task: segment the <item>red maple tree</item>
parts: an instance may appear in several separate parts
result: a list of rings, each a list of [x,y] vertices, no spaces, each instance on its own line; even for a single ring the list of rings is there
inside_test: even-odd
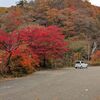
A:
[[[10,72],[10,66],[9,66],[11,58],[11,57],[15,52],[18,48],[20,44],[20,34],[17,33],[17,31],[15,31],[11,33],[7,33],[1,30],[0,31],[0,50],[4,51],[6,55],[7,61],[6,60],[6,65],[5,65],[8,69]]]
[[[29,27],[22,30],[21,29],[21,33],[23,33],[24,40],[27,41],[28,46],[32,49],[33,52],[37,54],[44,63],[44,67],[45,65],[46,60],[50,59],[59,58],[63,57],[64,53],[68,50],[67,47],[68,44],[65,42],[64,38],[65,38],[63,34],[61,33],[61,29],[55,26],[50,26],[48,27],[42,27],[38,28],[40,27],[37,28]]]
[[[44,68],[46,64],[46,62],[47,60],[60,58],[63,57],[64,53],[69,49],[67,47],[68,43],[64,40],[65,36],[61,33],[61,29],[55,26],[50,26],[48,27],[27,27],[23,29],[22,29],[19,31],[14,31],[10,33],[7,33],[1,30],[0,33],[0,49],[4,51],[5,51],[6,55],[6,60],[7,58],[6,64],[7,65],[5,65],[9,72],[11,71],[10,68],[10,61],[12,56],[15,55],[21,55],[26,57],[25,53],[24,55],[25,49],[28,53],[27,54],[32,56],[33,54],[33,58],[35,58],[34,54],[35,56],[36,54],[43,63]],[[21,45],[25,45],[25,48],[27,49],[21,48],[20,50]],[[34,61],[37,62],[39,61]],[[25,59],[24,61],[26,61]],[[26,62],[25,63],[26,65]]]

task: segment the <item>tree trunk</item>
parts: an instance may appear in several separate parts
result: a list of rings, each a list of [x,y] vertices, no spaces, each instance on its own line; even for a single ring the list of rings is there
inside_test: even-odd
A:
[[[46,68],[46,59],[44,55],[43,60],[43,67]]]
[[[12,54],[11,51],[7,59],[6,68],[9,70],[6,72],[11,73],[11,68],[9,64],[10,64],[10,62]]]
[[[91,55],[95,52],[97,48],[97,44],[95,40],[93,43],[91,54]]]

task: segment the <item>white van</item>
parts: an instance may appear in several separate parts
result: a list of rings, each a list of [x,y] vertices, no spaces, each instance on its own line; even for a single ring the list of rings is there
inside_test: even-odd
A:
[[[75,64],[75,68],[87,68],[88,66],[88,64],[82,61],[76,61]]]

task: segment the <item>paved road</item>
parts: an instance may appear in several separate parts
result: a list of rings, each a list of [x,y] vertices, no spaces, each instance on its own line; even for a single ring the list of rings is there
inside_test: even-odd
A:
[[[37,72],[34,74],[23,78],[10,80],[0,81],[0,100],[100,100],[100,67],[93,67],[86,69],[76,69],[72,68],[59,70],[51,71],[41,71]]]

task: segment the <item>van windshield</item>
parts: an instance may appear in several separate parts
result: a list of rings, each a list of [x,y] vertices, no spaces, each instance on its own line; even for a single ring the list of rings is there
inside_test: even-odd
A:
[[[79,61],[75,63],[81,63]]]

